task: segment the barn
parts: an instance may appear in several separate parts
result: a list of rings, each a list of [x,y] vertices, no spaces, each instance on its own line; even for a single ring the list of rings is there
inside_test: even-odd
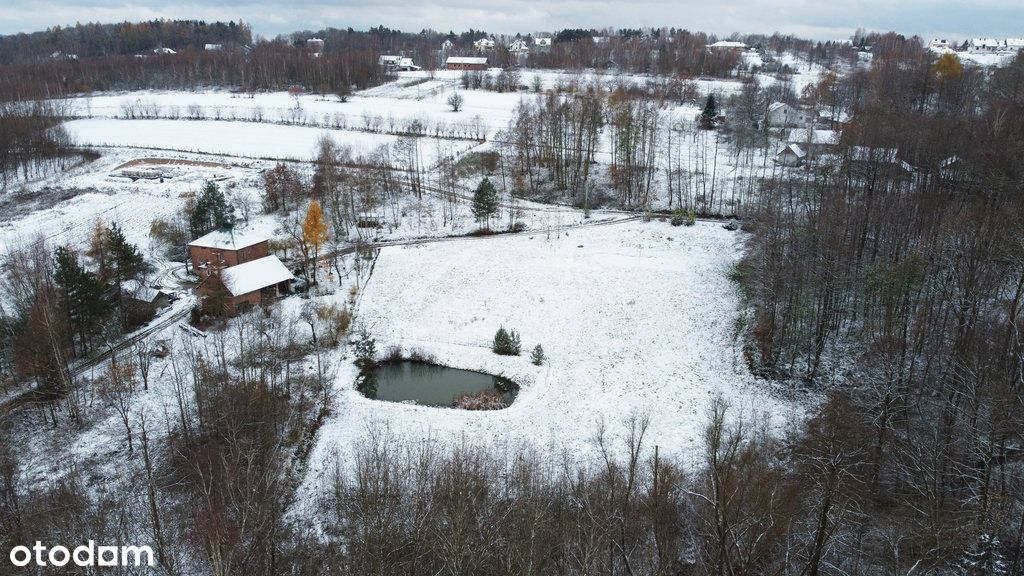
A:
[[[477,70],[482,71],[488,69],[488,59],[485,57],[467,57],[451,56],[447,58],[445,67],[449,70]]]

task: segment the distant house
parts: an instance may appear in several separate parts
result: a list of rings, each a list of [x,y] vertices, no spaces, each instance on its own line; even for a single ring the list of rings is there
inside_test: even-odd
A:
[[[806,115],[801,111],[783,102],[773,102],[768,108],[765,119],[766,126],[781,128],[789,128],[807,125],[808,119]]]
[[[55,51],[49,56],[53,59],[74,60],[78,60],[78,54],[67,54],[59,51]]]
[[[791,131],[787,139],[788,144],[797,144],[808,154],[814,156],[819,154],[832,152],[838,147],[839,141],[839,133],[832,130],[805,129],[799,128]]]
[[[483,52],[489,50],[495,49],[495,41],[491,39],[487,38],[482,38],[477,40],[473,44],[474,48],[479,52]]]
[[[534,42],[535,46],[541,49],[550,49],[552,42],[552,38],[548,37],[544,37],[542,38],[534,38]]]
[[[593,43],[598,44],[604,43],[608,41],[608,37],[606,36],[593,36],[592,39]]]
[[[451,50],[454,46],[453,42],[449,39],[446,39],[442,44],[440,50],[443,52],[447,52]]]
[[[388,55],[381,55],[379,58],[379,65],[390,71],[409,71],[420,70],[421,68],[413,63],[412,58],[402,56]]]
[[[858,146],[852,146],[848,161],[852,173],[864,176],[883,172],[894,176],[910,174],[914,172],[913,166],[902,160],[897,149],[893,148]]]
[[[524,53],[529,51],[529,46],[526,40],[521,39],[517,39],[508,45],[509,52],[514,53]]]
[[[252,261],[269,255],[269,242],[265,235],[246,231],[232,230],[216,230],[192,241],[188,246],[194,272],[201,278],[206,278],[214,271]]]
[[[158,311],[170,304],[170,296],[165,292],[145,285],[135,280],[129,280],[121,284],[121,291],[123,298],[123,304],[127,312],[129,319],[137,323],[145,322],[155,316]]]
[[[714,52],[741,52],[747,50],[747,45],[744,43],[736,41],[719,41],[707,46],[708,50]]]
[[[446,69],[451,70],[487,70],[488,66],[488,59],[485,57],[465,57],[451,56],[447,58],[445,65]]]
[[[1024,38],[1007,38],[1005,41],[1005,47],[1006,51],[1014,53],[1024,49]]]
[[[952,49],[954,46],[946,39],[940,39],[936,38],[931,40],[928,44],[928,48],[935,49]]]
[[[994,53],[1002,51],[1004,46],[1003,43],[998,40],[991,38],[973,38],[968,43],[968,53]]]
[[[223,269],[209,276],[200,284],[199,291],[206,299],[223,298],[224,314],[233,315],[244,312],[256,306],[266,304],[278,297],[291,291],[291,283],[296,278],[276,256],[266,256],[245,263]]]
[[[807,155],[799,145],[795,144],[789,144],[777,153],[775,159],[775,163],[785,166],[791,167],[800,166],[803,162]]]
[[[172,55],[176,54],[176,51],[172,49],[164,47],[159,47],[152,50],[153,54],[157,54]]]
[[[322,53],[326,42],[322,39],[314,37],[306,40],[306,46],[316,54]]]
[[[204,45],[204,50],[207,51],[219,51],[223,49],[223,45],[221,44],[212,44],[208,43]]]

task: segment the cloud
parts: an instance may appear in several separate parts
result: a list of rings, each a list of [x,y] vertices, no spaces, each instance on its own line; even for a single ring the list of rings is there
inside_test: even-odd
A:
[[[699,0],[582,1],[516,0],[483,3],[478,0],[454,0],[442,2],[407,0],[335,0],[328,4],[312,0],[225,0],[213,3],[157,1],[153,2],[130,2],[111,0],[53,0],[41,3],[17,0],[0,8],[0,33],[26,32],[79,22],[135,21],[155,18],[247,21],[258,34],[269,36],[300,30],[312,30],[328,27],[364,29],[377,24],[413,32],[428,28],[441,31],[475,29],[498,33],[554,31],[564,28],[585,28],[666,26],[724,34],[784,32],[817,39],[847,38],[857,27],[882,31],[892,30],[909,35],[954,37],[1023,35],[1024,5],[1017,0],[944,1],[938,0],[867,0],[836,3],[814,2],[810,0],[734,1],[726,5]]]

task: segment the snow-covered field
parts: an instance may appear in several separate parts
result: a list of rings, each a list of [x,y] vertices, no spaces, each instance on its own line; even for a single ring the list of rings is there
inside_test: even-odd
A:
[[[574,230],[554,237],[537,234],[383,249],[361,301],[357,319],[378,340],[378,349],[394,345],[431,354],[442,364],[509,376],[523,386],[513,406],[497,412],[472,412],[369,400],[354,389],[354,368],[339,370],[334,414],[322,428],[310,464],[309,482],[317,482],[371,427],[382,426],[401,437],[504,446],[526,442],[582,459],[595,455],[594,435],[603,420],[613,439],[632,415],[650,417],[649,443],[685,461],[696,457],[709,400],[719,392],[739,406],[774,413],[779,424],[794,407],[764,394],[745,368],[733,337],[738,310],[737,291],[726,275],[739,254],[738,235],[712,222],[688,228],[673,228],[665,222],[634,222]],[[520,331],[525,352],[521,357],[501,357],[490,352],[490,342],[499,326]],[[531,364],[527,350],[542,343],[550,362],[540,367]]]
[[[326,134],[341,146],[351,146],[356,152],[369,153],[381,146],[390,147],[399,140],[397,136],[351,131],[234,121],[179,120],[159,119],[152,120],[82,119],[64,123],[70,134],[79,145],[147,148],[226,155],[241,157],[308,161],[316,157],[317,141]],[[436,160],[437,146],[425,146],[422,151],[425,162],[432,163]],[[452,145],[465,149],[472,147],[473,143],[461,141]]]

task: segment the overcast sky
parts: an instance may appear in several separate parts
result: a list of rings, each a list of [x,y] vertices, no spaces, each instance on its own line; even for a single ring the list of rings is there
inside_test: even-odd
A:
[[[50,26],[89,22],[139,21],[157,18],[247,21],[256,33],[268,36],[300,30],[315,30],[327,27],[364,29],[380,24],[410,32],[429,27],[439,31],[475,29],[496,33],[554,31],[564,28],[668,26],[723,34],[779,31],[817,39],[847,39],[857,27],[881,31],[893,30],[909,35],[952,38],[1024,36],[1024,0],[975,0],[971,1],[931,0],[789,0],[716,2],[712,0],[639,0],[635,1],[587,0],[454,0],[442,2],[415,0],[336,0],[327,3],[308,0],[226,0],[201,3],[194,0],[177,1],[53,0],[5,0],[0,7],[0,34],[41,30]]]

